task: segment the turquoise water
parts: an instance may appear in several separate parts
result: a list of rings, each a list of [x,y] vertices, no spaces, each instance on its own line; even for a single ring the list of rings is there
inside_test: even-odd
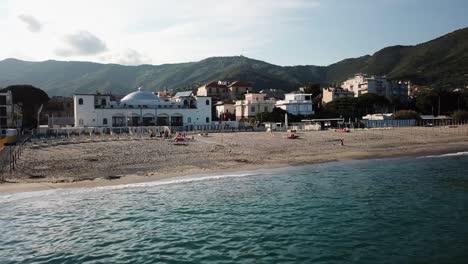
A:
[[[262,170],[229,175],[207,176],[135,185],[89,189],[61,190],[0,196],[0,263],[351,263],[467,263],[468,256],[468,156],[464,155],[341,162],[273,170]]]

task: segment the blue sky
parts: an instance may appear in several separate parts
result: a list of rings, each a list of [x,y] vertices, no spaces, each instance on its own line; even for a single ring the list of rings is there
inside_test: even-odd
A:
[[[0,0],[0,29],[10,40],[0,42],[0,59],[12,57],[32,61],[52,59],[92,61],[106,63],[117,63],[129,65],[174,63],[199,60],[213,56],[226,56],[243,55],[281,65],[328,65],[346,58],[372,54],[382,48],[392,45],[412,45],[430,40],[468,25],[468,1],[464,0],[284,0],[179,0],[175,1],[159,0],[87,0],[73,1],[51,0]]]

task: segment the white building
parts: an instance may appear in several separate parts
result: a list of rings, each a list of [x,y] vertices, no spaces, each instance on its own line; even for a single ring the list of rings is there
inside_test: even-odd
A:
[[[301,115],[305,116],[314,114],[312,107],[312,94],[305,94],[289,93],[285,95],[285,100],[280,100],[276,102],[276,107],[280,108],[286,111],[291,114],[296,115]]]
[[[190,92],[186,92],[178,93],[173,97],[168,100],[163,100],[152,92],[139,88],[138,91],[130,93],[119,101],[113,100],[112,95],[77,94],[73,96],[74,104],[74,109],[75,127],[116,127],[139,126],[185,126],[187,127],[211,124],[211,97],[195,96]]]
[[[246,93],[245,96],[245,100],[239,100],[235,102],[235,108],[236,120],[243,120],[255,117],[258,113],[267,112],[272,112],[276,102],[275,100],[265,100],[265,94],[259,93]]]
[[[390,99],[396,97],[406,101],[408,93],[408,82],[397,82],[388,80],[385,76],[373,76],[369,77],[364,74],[357,74],[353,77],[342,83],[342,88],[349,91],[353,92],[355,97],[359,97],[359,96],[367,93],[371,93],[386,97]]]

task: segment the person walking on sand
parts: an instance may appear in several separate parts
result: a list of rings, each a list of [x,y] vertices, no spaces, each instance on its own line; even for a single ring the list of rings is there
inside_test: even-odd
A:
[[[340,139],[340,145],[343,146],[344,146],[344,139]]]

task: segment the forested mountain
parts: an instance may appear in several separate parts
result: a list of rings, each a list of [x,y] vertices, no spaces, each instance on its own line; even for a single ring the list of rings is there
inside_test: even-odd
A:
[[[468,82],[468,27],[448,34],[428,42],[413,46],[399,46],[387,47],[373,54],[344,60],[328,66],[280,66],[242,56],[230,57],[213,57],[197,62],[157,65],[126,66],[114,64],[103,64],[87,62],[71,62],[57,61],[31,62],[14,59],[7,59],[0,61],[0,87],[16,84],[30,84],[40,88],[52,95],[70,95],[77,93],[111,92],[115,94],[125,94],[141,86],[149,90],[159,90],[168,89],[181,90],[192,89],[213,80],[242,80],[250,82],[258,89],[267,88],[280,88],[286,90],[291,90],[308,83],[320,83],[325,85],[342,81],[356,73],[363,73],[384,75],[396,79],[407,79],[420,84],[431,84],[448,87],[460,87]]]

